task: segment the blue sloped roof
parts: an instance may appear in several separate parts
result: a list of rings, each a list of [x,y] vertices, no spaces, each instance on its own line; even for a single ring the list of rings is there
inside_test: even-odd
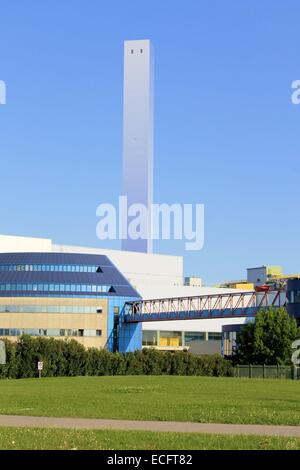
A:
[[[60,265],[58,264],[79,265],[96,265],[113,266],[112,262],[104,255],[85,254],[71,253],[56,253],[52,252],[48,253],[34,252],[32,253],[26,252],[22,253],[0,253],[0,264],[53,264]]]
[[[100,266],[102,272],[97,273],[75,272],[21,271],[9,271],[0,272],[0,283],[12,284],[35,283],[70,284],[79,284],[106,285],[113,286],[115,292],[105,294],[107,295],[135,297],[140,296],[128,281],[114,265],[107,256],[102,255],[63,253],[0,253],[0,265],[30,264],[71,265]]]

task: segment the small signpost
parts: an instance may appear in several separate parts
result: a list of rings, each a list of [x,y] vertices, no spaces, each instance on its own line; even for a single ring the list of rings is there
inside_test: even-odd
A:
[[[38,364],[39,379],[40,378],[41,378],[43,367],[43,362],[39,361]]]

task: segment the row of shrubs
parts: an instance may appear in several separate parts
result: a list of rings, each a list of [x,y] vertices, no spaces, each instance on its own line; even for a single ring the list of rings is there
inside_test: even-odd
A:
[[[0,365],[0,378],[29,378],[38,376],[37,365],[38,361],[43,361],[43,370],[42,375],[46,377],[63,376],[85,376],[124,375],[190,375],[213,376],[233,376],[233,369],[231,363],[218,355],[208,356],[198,356],[185,352],[163,352],[151,349],[126,353],[114,353],[94,348],[86,349],[75,340],[59,340],[52,338],[34,338],[23,334],[16,343],[5,339],[6,349],[6,365]]]

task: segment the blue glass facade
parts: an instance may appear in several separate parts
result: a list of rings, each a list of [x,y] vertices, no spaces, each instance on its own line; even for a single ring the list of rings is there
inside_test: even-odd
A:
[[[42,298],[105,299],[108,303],[107,329],[108,329],[107,349],[111,351],[116,350],[124,352],[142,348],[141,326],[127,325],[123,320],[124,306],[126,302],[140,299],[139,295],[106,256],[100,255],[57,253],[6,253],[0,255],[0,298],[18,298],[23,297],[34,298],[38,297]],[[22,305],[0,305],[0,333],[6,332],[8,336],[14,333],[20,334],[26,330],[21,328],[4,328],[1,324],[2,314],[17,313],[32,313],[36,311],[48,313],[76,313],[84,315],[90,313],[102,314],[95,307],[87,306],[55,306],[45,305],[41,301],[41,306],[35,305],[26,305],[25,298]],[[101,330],[51,329],[36,328],[30,330],[34,335],[63,336],[101,336]]]

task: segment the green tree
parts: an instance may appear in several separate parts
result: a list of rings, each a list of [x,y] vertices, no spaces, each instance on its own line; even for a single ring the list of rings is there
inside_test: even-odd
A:
[[[282,307],[278,309],[262,309],[258,312],[255,322],[245,325],[237,336],[237,358],[239,363],[263,364],[269,365],[284,364],[291,364],[292,343],[299,335],[299,331],[295,319],[288,314],[285,308]]]

